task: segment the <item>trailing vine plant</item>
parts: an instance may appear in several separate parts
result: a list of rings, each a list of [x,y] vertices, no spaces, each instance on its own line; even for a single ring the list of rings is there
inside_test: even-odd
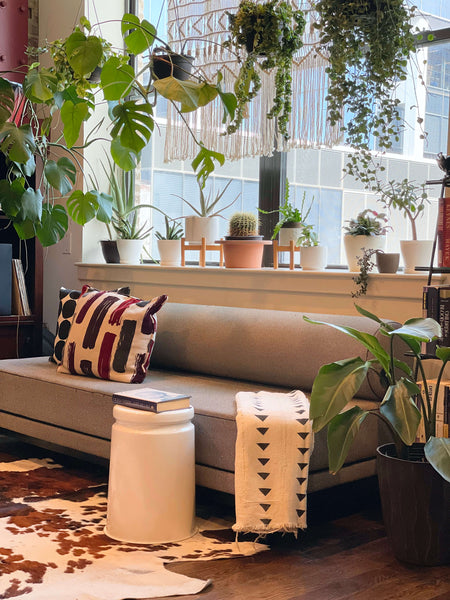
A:
[[[292,83],[291,69],[293,56],[303,45],[302,37],[306,22],[302,11],[293,7],[292,3],[284,0],[269,0],[263,3],[257,3],[253,0],[241,0],[237,13],[228,13],[231,37],[224,45],[235,50],[241,62],[241,68],[235,84],[235,94],[237,98],[237,105],[234,118],[227,128],[227,133],[234,133],[240,126],[248,108],[248,104],[258,93],[261,88],[260,70],[276,69],[275,76],[275,94],[272,107],[267,114],[268,118],[276,118],[279,131],[285,139],[289,138],[287,127],[291,111]]]
[[[357,262],[360,269],[359,274],[351,278],[355,283],[357,287],[357,292],[351,292],[352,298],[358,298],[364,295],[366,295],[369,282],[369,274],[375,266],[375,264],[372,259],[373,255],[378,251],[375,249],[370,249],[362,248],[363,252],[362,256],[358,257]]]
[[[347,144],[358,151],[351,153],[345,171],[367,184],[371,182],[380,166],[374,161],[370,152],[372,140],[377,139],[377,148],[382,152],[390,148],[394,140],[398,141],[403,124],[399,109],[400,100],[395,97],[395,90],[399,82],[406,79],[408,60],[415,51],[413,28],[410,21],[415,13],[415,7],[406,6],[403,0],[317,0],[315,4],[319,19],[315,24],[320,36],[319,48],[328,55],[329,63],[327,70],[329,81],[327,100],[330,125],[340,124]]]

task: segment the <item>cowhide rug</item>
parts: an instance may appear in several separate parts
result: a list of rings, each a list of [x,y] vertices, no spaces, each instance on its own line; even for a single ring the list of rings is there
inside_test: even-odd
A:
[[[107,504],[106,469],[86,465],[73,459],[56,462],[50,453],[34,447],[0,444],[0,599],[21,598],[25,600],[110,600],[158,598],[165,596],[198,593],[211,582],[191,578],[168,571],[164,564],[180,561],[207,560],[251,555],[268,547],[252,542],[235,542],[230,523],[219,519],[198,519],[199,533],[182,542],[153,545],[140,545],[116,542],[103,533]]]

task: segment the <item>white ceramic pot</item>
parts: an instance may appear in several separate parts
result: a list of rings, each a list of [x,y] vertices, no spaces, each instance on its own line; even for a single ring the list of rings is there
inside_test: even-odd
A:
[[[189,216],[185,218],[185,238],[187,242],[197,243],[201,243],[202,238],[205,237],[207,245],[214,244],[216,239],[219,237],[219,217],[209,217]]]
[[[400,247],[404,265],[404,273],[416,273],[415,268],[416,266],[423,267],[429,267],[430,265],[433,242],[432,240],[400,240]]]
[[[363,257],[363,248],[367,250],[376,249],[384,250],[386,242],[386,237],[384,236],[344,235],[344,245],[348,264],[350,272],[359,272],[360,268],[358,264],[358,257]]]
[[[320,246],[302,247],[300,251],[300,265],[303,270],[322,270],[326,267],[327,261],[327,247],[318,245]]]
[[[160,266],[181,266],[181,240],[157,240],[157,242],[160,258]]]
[[[132,239],[117,239],[117,246],[120,258],[120,264],[140,264],[141,260],[141,254],[144,242],[144,240]]]
[[[291,240],[296,244],[298,238],[301,234],[303,230],[303,226],[296,223],[287,223],[280,229],[279,234],[279,245],[284,246],[289,246]]]

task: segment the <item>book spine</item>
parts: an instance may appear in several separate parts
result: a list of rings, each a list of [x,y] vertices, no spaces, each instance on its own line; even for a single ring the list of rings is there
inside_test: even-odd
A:
[[[437,234],[438,246],[438,267],[450,267],[450,198],[439,198],[439,200]]]
[[[439,345],[446,346],[450,346],[450,290],[441,290],[439,301],[439,323],[441,327],[442,331],[442,338],[438,341]]]
[[[450,437],[449,433],[450,407],[450,386],[445,386],[444,402],[443,425],[442,437],[448,438]]]
[[[422,307],[422,314],[423,318],[432,318],[438,322],[440,317],[439,310],[440,290],[438,286],[424,286],[423,290]],[[426,354],[435,354],[437,340],[432,342],[424,342],[422,345],[422,352]]]

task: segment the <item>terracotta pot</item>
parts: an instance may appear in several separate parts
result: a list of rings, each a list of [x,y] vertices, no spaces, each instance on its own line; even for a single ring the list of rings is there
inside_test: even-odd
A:
[[[225,268],[245,268],[256,269],[261,268],[263,255],[264,245],[271,245],[273,242],[261,239],[257,240],[241,239],[231,239],[227,240],[218,240],[217,243],[223,243]]]
[[[443,479],[427,461],[397,459],[394,444],[387,444],[377,449],[377,468],[384,523],[389,540],[396,558],[407,563],[426,566],[450,564],[450,483]],[[423,455],[423,444],[412,444],[412,451]]]

